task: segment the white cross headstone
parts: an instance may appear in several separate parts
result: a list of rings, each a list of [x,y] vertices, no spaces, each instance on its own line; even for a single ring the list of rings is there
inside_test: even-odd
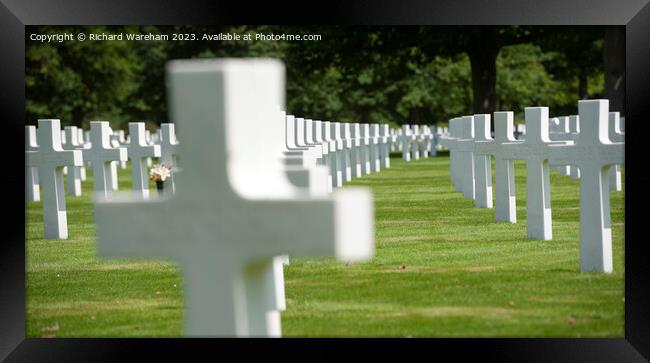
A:
[[[450,176],[456,191],[462,191],[459,169],[460,159],[457,148],[460,131],[461,118],[454,118],[449,121],[449,129],[447,134],[440,139],[440,144],[449,150],[450,168]]]
[[[350,131],[352,142],[352,148],[350,153],[351,157],[351,169],[352,177],[357,178],[362,177],[362,164],[363,166],[361,148],[362,143],[361,132],[361,127],[359,123],[352,123],[350,126]]]
[[[30,166],[26,164],[25,170],[26,192],[26,201],[31,202],[40,201],[40,190],[38,180],[38,168]],[[25,151],[37,151],[38,147],[36,133],[36,126],[29,125],[25,127]]]
[[[374,230],[371,194],[365,190],[344,189],[327,196],[313,198],[289,183],[282,169],[280,135],[272,130],[276,126],[267,120],[275,104],[283,104],[284,69],[278,61],[255,59],[173,61],[167,66],[171,116],[187,141],[179,144],[179,155],[183,162],[183,172],[178,175],[176,194],[172,197],[148,201],[114,200],[95,203],[99,253],[104,256],[146,257],[153,256],[169,257],[179,262],[184,275],[185,301],[185,334],[192,336],[229,336],[268,335],[271,328],[266,322],[250,318],[263,316],[273,304],[268,301],[278,296],[270,277],[275,257],[286,253],[305,256],[326,255],[349,261],[367,260],[372,254]],[[260,138],[251,145],[248,131],[252,128],[270,137]]]
[[[370,131],[369,124],[359,124],[360,130],[360,157],[361,169],[362,175],[366,175],[371,173],[372,169],[371,170],[370,147]]]
[[[84,138],[84,131],[81,127],[77,127],[77,139],[79,146],[80,150],[81,149],[85,148],[87,142]],[[86,181],[87,178],[85,165],[79,168],[80,173],[81,181]]]
[[[113,132],[110,137],[111,145],[115,148],[122,147],[126,145],[124,134],[124,130],[116,130],[118,131],[113,131]],[[119,163],[121,169],[126,169],[127,165],[127,161],[120,161],[116,163]]]
[[[390,161],[391,139],[390,128],[388,124],[381,124],[379,132],[380,132],[380,168],[390,168]]]
[[[335,152],[333,156],[334,160],[333,164],[334,168],[332,172],[333,184],[337,187],[341,187],[343,184],[343,175],[345,166],[344,162],[343,147],[343,141],[341,137],[340,128],[338,122],[328,122],[329,126],[329,130],[330,140],[333,142],[329,145],[334,146]]]
[[[491,158],[493,147],[490,147],[496,144],[491,135],[491,123],[489,114],[479,114],[474,116],[474,154],[475,194],[475,206],[479,208],[493,208],[492,187]],[[486,143],[488,147],[483,147]]]
[[[314,129],[315,125],[314,121],[310,119],[305,119],[304,130],[304,135],[305,145],[314,153],[315,157],[315,165],[324,165],[323,152],[323,145],[317,142],[315,137],[316,133]]]
[[[146,158],[155,157],[160,157],[160,145],[148,145],[145,138],[145,124],[142,122],[129,122],[129,132],[131,140],[127,147],[128,152],[128,156],[131,161],[132,167],[132,180],[133,190],[140,194],[145,199],[149,197],[149,185],[148,173],[146,165]]]
[[[408,162],[411,160],[411,154],[410,149],[413,142],[414,137],[408,124],[403,124],[401,130],[401,136],[400,134],[401,141],[400,143],[402,151],[402,159]]]
[[[353,141],[351,138],[351,131],[349,123],[338,123],[340,131],[342,143],[342,150],[340,154],[340,159],[343,181],[348,182],[352,180],[351,150],[353,146]]]
[[[624,133],[621,129],[620,118],[619,112],[609,112],[609,137],[610,141],[615,142],[624,142],[625,137]],[[618,191],[622,191],[622,181],[621,176],[620,165],[613,165],[610,169],[609,176],[610,190]]]
[[[569,126],[569,117],[565,116],[561,117],[557,117],[549,119],[549,139],[552,141],[559,141],[572,140],[570,131]],[[569,176],[571,167],[568,165],[552,165],[551,163],[550,167],[555,170],[556,170],[562,175]]]
[[[581,271],[589,271],[612,272],[613,267],[612,252],[608,173],[611,165],[624,164],[624,144],[611,142],[608,135],[608,100],[580,100],[578,104],[580,123],[580,131],[579,136],[575,143],[564,145],[552,145],[549,149],[549,162],[577,165],[580,169],[580,247]],[[532,133],[529,126],[529,138]]]
[[[174,182],[174,174],[177,170],[177,163],[176,161],[178,153],[178,143],[175,131],[175,125],[171,123],[162,123],[159,136],[161,153],[160,162],[170,169],[170,175],[163,183],[163,192],[173,194],[175,189]]]
[[[580,120],[578,115],[569,116],[569,131],[570,129],[569,139],[574,141],[578,139],[580,131]],[[576,179],[580,178],[580,171],[578,167],[574,165],[570,165],[569,169],[570,175],[572,178]]]
[[[381,168],[381,151],[380,138],[381,136],[379,131],[381,126],[378,124],[369,124],[370,134],[369,141],[371,172],[379,172]]]
[[[420,150],[418,140],[419,142],[420,132],[419,125],[411,125],[410,129],[411,129],[412,136],[411,145],[411,159],[415,160],[419,160],[420,158]]]
[[[150,130],[145,129],[145,141],[146,145],[154,145],[151,135]],[[152,165],[152,158],[150,157],[146,157],[146,163],[147,167],[151,167]]]
[[[515,177],[514,160],[509,157],[509,149],[502,146],[521,143],[521,141],[516,140],[514,136],[514,114],[511,112],[494,112],[495,123],[494,130],[495,131],[494,144],[486,143],[482,143],[481,147],[492,149],[491,152],[495,157],[495,217],[496,221],[516,223],[516,208]]]
[[[67,191],[70,196],[80,196],[82,192],[81,187],[81,166],[79,167],[70,167],[68,172],[67,179]],[[78,134],[76,126],[64,126],[64,135],[66,135],[67,143],[61,147],[65,150],[82,150],[82,144],[78,140]]]
[[[37,138],[38,142],[38,149],[34,151],[26,151],[27,166],[37,167],[39,183],[43,188],[44,239],[67,239],[68,235],[65,196],[63,186],[63,166],[82,166],[82,155],[80,150],[63,150],[61,143],[60,119],[50,119],[48,120],[38,120]]]
[[[299,165],[308,168],[316,164],[317,160],[317,156],[313,150],[306,146],[299,146],[297,142],[298,137],[296,134],[296,127],[297,119],[292,115],[285,115],[285,117],[281,124],[281,129],[285,135],[283,152],[286,157],[287,155],[286,162]]]
[[[99,197],[105,199],[109,197],[113,189],[111,175],[111,163],[115,161],[122,161],[127,159],[127,151],[125,147],[116,148],[111,145],[110,138],[112,132],[108,121],[91,121],[89,139],[93,147],[83,150],[83,155],[85,160],[90,161],[93,169],[93,189],[95,194],[95,198]]]
[[[510,158],[518,160],[526,160],[526,211],[527,233],[528,238],[547,240],[552,239],[552,222],[550,200],[550,181],[548,151],[549,145],[566,145],[571,141],[550,141],[549,136],[549,128],[548,107],[525,107],[526,137],[523,142],[501,145],[509,151]],[[572,164],[570,163],[554,163],[561,165]]]
[[[430,138],[429,152],[430,156],[437,156],[438,140],[439,133],[438,135],[438,133],[442,131],[441,129],[434,125],[430,125],[429,128],[431,133]]]
[[[456,141],[459,161],[459,177],[464,198],[469,199],[475,199],[475,185],[474,162],[474,116],[463,116],[460,121],[459,126],[459,139]]]

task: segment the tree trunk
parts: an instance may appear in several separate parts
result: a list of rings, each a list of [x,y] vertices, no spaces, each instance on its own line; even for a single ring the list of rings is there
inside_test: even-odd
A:
[[[420,122],[420,115],[419,108],[417,107],[411,107],[410,110],[409,123],[412,124],[419,124]]]
[[[72,111],[72,120],[71,124],[72,126],[76,126],[80,128],[82,128],[83,120],[83,111],[78,107]],[[62,127],[64,126],[63,124]]]
[[[479,37],[482,40],[475,42],[468,53],[470,60],[472,76],[473,104],[473,112],[476,114],[491,114],[495,111],[496,93],[496,60],[499,50],[494,39],[490,39],[489,35],[484,34]]]
[[[583,100],[588,99],[589,95],[588,94],[588,76],[585,70],[580,70],[579,79],[579,99]]]
[[[370,121],[370,117],[369,113],[370,113],[368,109],[363,109],[361,112],[361,117],[359,123],[364,124],[369,123]]]
[[[603,49],[604,57],[605,88],[604,92],[605,98],[609,99],[609,111],[620,111],[621,117],[625,116],[625,26],[606,26]]]

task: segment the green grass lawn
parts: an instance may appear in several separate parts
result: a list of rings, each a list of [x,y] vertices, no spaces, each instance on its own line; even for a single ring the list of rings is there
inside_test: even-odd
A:
[[[449,158],[443,156],[407,163],[394,156],[390,169],[352,181],[348,186],[364,186],[372,189],[375,203],[376,256],[367,263],[347,264],[328,259],[291,259],[291,264],[285,268],[287,309],[282,315],[283,335],[287,337],[310,336],[481,337],[624,337],[624,213],[623,192],[612,192],[611,198],[614,262],[614,274],[579,273],[579,181],[552,172],[553,241],[526,240],[525,223],[525,163],[516,162],[517,224],[494,223],[494,210],[474,208],[473,203],[454,190],[449,177]],[[69,240],[43,240],[42,203],[29,203],[27,207],[27,336],[32,337],[114,337],[132,336],[147,337],[180,336],[182,332],[182,279],[179,269],[172,262],[135,259],[98,259],[95,255],[95,231],[91,206],[92,173],[88,175],[81,197],[67,198],[69,229]],[[120,190],[130,189],[130,172],[120,169]]]

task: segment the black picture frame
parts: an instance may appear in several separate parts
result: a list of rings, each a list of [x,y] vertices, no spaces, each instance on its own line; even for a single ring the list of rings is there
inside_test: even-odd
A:
[[[119,360],[169,358],[173,354],[199,358],[198,350],[220,359],[226,351],[246,357],[254,353],[282,353],[277,358],[298,360],[335,359],[342,357],[341,348],[397,360],[415,352],[434,359],[448,355],[455,359],[470,358],[493,361],[645,361],[650,358],[650,268],[645,221],[650,181],[644,161],[648,152],[642,149],[650,117],[647,109],[650,105],[650,5],[647,0],[611,1],[607,0],[581,1],[577,0],[547,1],[521,0],[483,1],[479,0],[433,1],[406,0],[396,1],[331,1],[301,6],[297,4],[202,1],[116,0],[103,2],[99,0],[38,1],[0,0],[0,107],[6,141],[10,141],[10,156],[3,160],[5,171],[0,178],[6,208],[0,245],[0,358],[9,361],[115,361]],[[290,339],[279,340],[257,339],[26,339],[25,252],[25,220],[23,195],[12,191],[24,190],[24,160],[25,90],[25,26],[34,25],[216,24],[360,24],[501,25],[508,24],[531,25],[624,25],[626,29],[626,165],[625,216],[625,338],[617,339]]]

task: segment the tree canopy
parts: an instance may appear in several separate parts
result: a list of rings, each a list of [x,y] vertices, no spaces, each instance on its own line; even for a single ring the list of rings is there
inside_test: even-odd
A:
[[[34,124],[38,118],[59,118],[64,123],[87,127],[89,120],[109,120],[114,128],[133,121],[167,122],[164,70],[165,62],[170,59],[204,57],[278,57],[285,62],[287,69],[287,112],[317,119],[357,122],[420,123],[444,123],[458,115],[509,109],[520,115],[527,106],[550,106],[552,114],[575,113],[578,98],[599,97],[606,93],[603,62],[604,49],[620,49],[604,46],[604,27],[520,27],[358,26],[354,27],[286,26],[246,26],[196,27],[145,26],[75,27],[42,26],[29,28],[28,34],[90,33],[191,34],[320,34],[321,40],[279,40],[97,41],[40,42],[27,39],[26,60],[27,123]]]

